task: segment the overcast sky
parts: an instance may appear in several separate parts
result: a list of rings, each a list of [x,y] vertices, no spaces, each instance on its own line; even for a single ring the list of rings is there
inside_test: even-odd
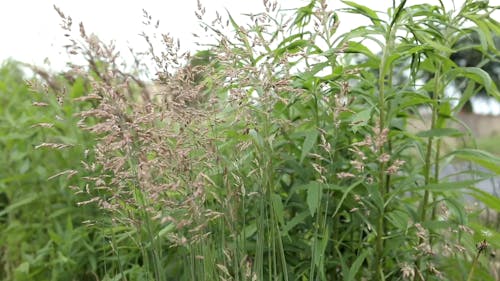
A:
[[[124,47],[129,45],[137,49],[143,47],[143,40],[137,35],[143,30],[142,19],[142,9],[146,10],[155,18],[160,20],[160,31],[171,33],[174,37],[179,38],[185,49],[195,49],[193,33],[199,31],[198,26],[199,22],[194,13],[197,6],[196,0],[143,0],[139,1],[101,0],[73,1],[63,0],[18,0],[14,1],[3,1],[0,5],[0,62],[9,57],[25,62],[41,64],[47,57],[55,69],[62,67],[67,59],[62,47],[64,40],[63,33],[59,26],[60,20],[52,5],[58,6],[67,15],[71,16],[76,27],[79,22],[83,22],[88,33],[96,33],[103,41],[116,40],[118,45]],[[240,14],[263,11],[262,0],[200,0],[207,10],[207,17],[213,18],[216,10],[222,12],[226,9],[236,17]],[[368,23],[367,19],[354,18],[349,15],[344,15],[341,19],[341,32],[347,31],[357,26]],[[355,0],[355,2],[368,6],[374,9],[384,11],[392,4],[392,0]],[[288,8],[302,6],[309,2],[306,0],[282,0],[277,2],[283,7]],[[339,0],[332,0],[328,3],[333,9],[342,6]],[[409,0],[407,5],[423,2],[432,2],[438,0]],[[445,0],[446,5],[452,5],[452,0]],[[456,0],[456,5],[460,5],[464,0]],[[492,3],[500,3],[500,0],[491,0]]]
[[[169,33],[176,38],[180,39],[183,49],[192,51],[196,49],[194,33],[200,33],[199,21],[195,14],[197,7],[197,0],[147,0],[135,1],[113,0],[93,0],[81,1],[59,0],[21,0],[11,1],[3,0],[0,5],[0,62],[8,58],[12,58],[21,61],[41,65],[46,61],[50,61],[50,69],[61,70],[69,59],[62,46],[67,42],[60,27],[60,19],[52,6],[55,5],[72,18],[76,30],[79,22],[83,22],[88,33],[96,33],[104,43],[114,39],[118,46],[124,51],[129,45],[137,51],[145,50],[144,41],[138,34],[144,30],[143,22],[143,9],[147,10],[154,18],[160,20],[160,32]],[[215,18],[215,10],[224,14],[226,8],[240,23],[244,17],[238,15],[245,13],[255,13],[263,11],[262,0],[200,0],[206,8],[207,20]],[[356,27],[370,23],[366,18],[353,16],[349,14],[340,14],[341,24],[339,30],[340,34]],[[352,0],[355,2],[379,11],[385,11],[392,4],[392,0]],[[304,6],[309,0],[280,0],[278,5],[284,8],[290,8]],[[340,0],[329,0],[329,5],[332,9],[343,7]],[[425,2],[435,4],[438,0],[408,0],[407,5]],[[453,0],[444,0],[446,6],[453,8]],[[455,6],[460,7],[464,0],[455,0]],[[491,4],[500,5],[500,0],[490,0]]]

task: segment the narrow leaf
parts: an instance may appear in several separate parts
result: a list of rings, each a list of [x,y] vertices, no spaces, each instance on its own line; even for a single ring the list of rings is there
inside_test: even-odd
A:
[[[292,229],[296,226],[301,223],[309,216],[309,212],[307,210],[298,214],[289,221],[288,222],[283,228],[281,232],[286,233]]]
[[[481,150],[475,149],[459,149],[454,151],[449,155],[453,155],[460,159],[471,161],[481,166],[490,170],[498,175],[500,174],[500,158],[487,152]]]
[[[357,181],[352,184],[346,189],[345,190],[339,202],[338,202],[336,210],[334,212],[331,217],[335,217],[338,212],[342,206],[344,201],[349,193],[357,186],[362,182],[364,181],[362,180],[358,180],[360,181]]]
[[[470,188],[471,192],[467,193],[484,204],[489,208],[498,212],[500,212],[500,198],[478,188]]]
[[[312,130],[308,132],[306,136],[303,144],[302,149],[300,161],[301,165],[302,164],[304,159],[305,159],[310,152],[313,147],[316,143],[316,142],[318,135],[318,131],[314,130]]]
[[[272,194],[271,196],[273,211],[274,209],[274,214],[279,222],[281,226],[284,226],[284,208],[282,202],[281,196],[277,194]]]
[[[349,271],[347,278],[344,280],[349,281],[353,281],[358,279],[355,279],[356,275],[358,272],[362,264],[367,256],[369,252],[365,250],[358,256],[350,268]]]
[[[376,12],[367,7],[351,1],[341,1],[345,4],[352,7],[353,9],[346,10],[349,12],[363,15],[367,17],[371,20],[373,24],[377,26],[381,26],[381,21]]]
[[[490,76],[487,72],[482,69],[478,67],[465,67],[461,69],[464,72],[464,76],[476,82],[481,84],[485,89],[488,94],[499,99],[500,99],[500,94],[495,84]]]
[[[320,203],[321,197],[321,184],[317,182],[312,182],[308,185],[307,194],[307,202],[311,216],[315,216],[314,215],[318,208]]]
[[[417,133],[417,136],[422,137],[456,137],[461,136],[465,133],[457,129],[451,128],[435,128],[437,129],[433,129]]]
[[[399,193],[413,191],[427,190],[437,192],[458,191],[462,189],[469,189],[473,186],[479,182],[484,180],[484,178],[480,178],[480,179],[471,180],[457,181],[443,182],[431,184],[429,184],[425,186],[418,186],[399,190]]]

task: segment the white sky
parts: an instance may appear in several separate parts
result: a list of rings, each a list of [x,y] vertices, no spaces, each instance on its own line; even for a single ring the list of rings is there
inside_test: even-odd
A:
[[[143,17],[142,9],[147,10],[153,18],[160,20],[160,32],[168,33],[181,40],[181,46],[186,50],[195,50],[195,40],[191,33],[200,33],[199,21],[195,15],[197,0],[143,0],[139,1],[117,0],[89,0],[85,1],[53,0],[2,0],[0,4],[0,62],[10,57],[20,61],[41,65],[47,58],[52,69],[62,69],[69,58],[62,47],[66,42],[60,27],[60,19],[52,5],[58,6],[67,15],[71,16],[73,20],[73,27],[76,31],[80,22],[84,23],[87,33],[96,33],[102,41],[115,40],[120,49],[125,50],[127,46],[131,46],[137,51],[145,50],[144,41],[138,34],[144,30],[142,23]],[[244,13],[255,13],[263,11],[262,0],[200,0],[207,10],[206,16],[208,21],[215,18],[215,10],[224,15],[226,8],[240,23],[242,18],[237,15]],[[365,25],[370,22],[365,18],[348,14],[340,14],[340,24],[339,34],[361,25]],[[380,11],[385,11],[392,4],[392,0],[352,0],[355,2]],[[279,5],[283,8],[300,7],[310,2],[306,0],[278,0]],[[331,9],[344,6],[339,0],[327,1]],[[435,4],[438,0],[408,0],[407,5],[425,2]],[[444,0],[444,4],[452,8],[452,0]],[[500,0],[490,0],[491,4],[500,5]],[[458,8],[464,0],[455,0],[455,4]]]
[[[59,26],[60,20],[52,5],[58,6],[67,15],[73,17],[74,29],[78,29],[78,23],[83,22],[88,33],[96,33],[103,41],[116,40],[119,46],[131,46],[138,50],[143,47],[143,40],[138,35],[142,30],[142,9],[146,9],[153,17],[160,20],[160,31],[169,32],[175,37],[180,39],[183,47],[191,50],[195,48],[192,33],[199,31],[197,18],[194,13],[197,6],[196,0],[144,0],[140,1],[98,0],[77,1],[59,0],[18,0],[14,1],[3,1],[0,5],[0,61],[10,57],[24,62],[42,64],[45,58],[49,59],[53,68],[58,69],[64,66],[64,62],[68,59],[62,47],[64,40],[63,33]],[[237,19],[239,14],[263,11],[262,0],[200,0],[207,9],[207,18],[212,19],[217,11],[224,13],[226,7]],[[345,14],[341,19],[341,32],[363,24],[367,24],[369,20]],[[365,5],[377,10],[385,11],[392,4],[392,0],[354,0],[360,4]],[[284,8],[303,6],[308,0],[282,0],[277,2]],[[339,0],[330,0],[329,4],[333,9],[342,5]],[[434,2],[438,0],[409,0],[407,5],[423,2]],[[456,5],[460,5],[464,0],[456,0]],[[491,3],[499,4],[500,0],[492,0]],[[446,5],[451,5],[451,0],[445,0]]]

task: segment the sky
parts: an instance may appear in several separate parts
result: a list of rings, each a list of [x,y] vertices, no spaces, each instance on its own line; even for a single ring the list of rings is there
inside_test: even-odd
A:
[[[116,40],[119,47],[131,46],[135,49],[144,48],[143,39],[137,35],[144,30],[142,23],[142,9],[146,10],[155,18],[160,20],[160,31],[169,33],[181,41],[181,45],[187,50],[192,50],[196,48],[193,33],[199,33],[199,21],[194,12],[197,7],[197,0],[143,0],[139,1],[101,0],[73,1],[65,0],[18,0],[14,1],[3,1],[0,5],[0,37],[3,41],[0,45],[0,62],[10,57],[28,63],[42,64],[47,58],[55,69],[61,69],[68,58],[62,47],[65,43],[63,33],[59,26],[60,20],[53,7],[57,6],[67,15],[72,16],[75,28],[79,22],[83,22],[88,33],[96,33],[103,41]],[[202,5],[206,7],[208,19],[214,17],[216,11],[224,13],[226,8],[238,20],[240,13],[256,13],[263,10],[262,0],[201,0]],[[369,20],[345,14],[341,19],[340,32],[344,32],[363,24],[367,24]],[[384,12],[392,4],[392,0],[355,0],[355,2]],[[308,0],[280,0],[279,5],[283,8],[299,7],[307,4]],[[330,0],[328,5],[333,8],[341,7],[342,3],[338,0]],[[408,4],[423,2],[434,2],[438,0],[408,0]],[[445,0],[446,5],[452,5],[452,0]],[[460,5],[464,0],[456,0],[456,5]],[[492,3],[500,4],[500,0],[492,0]]]
[[[160,21],[159,32],[168,33],[180,40],[182,50],[196,51],[194,33],[203,33],[199,27],[199,20],[194,13],[197,8],[197,0],[143,0],[139,1],[115,0],[89,0],[85,1],[57,0],[17,0],[15,1],[1,1],[0,8],[0,62],[8,58],[38,65],[43,65],[54,70],[62,70],[69,58],[62,46],[67,42],[60,27],[60,19],[53,7],[57,6],[67,15],[72,16],[74,29],[77,29],[78,23],[83,22],[88,33],[94,33],[105,42],[113,40],[124,50],[130,46],[137,51],[145,49],[144,41],[138,34],[145,30],[143,24],[143,9],[147,10],[149,14]],[[201,0],[202,5],[206,8],[207,19],[214,19],[216,10],[224,14],[226,8],[239,22],[243,20],[242,13],[255,13],[263,11],[262,0]],[[346,32],[358,26],[369,24],[368,19],[341,13],[339,33]],[[392,0],[355,0],[353,1],[379,11],[386,11],[392,4]],[[278,4],[284,9],[303,6],[309,2],[308,0],[278,0]],[[407,5],[425,2],[435,4],[438,0],[408,0]],[[344,6],[339,0],[328,1],[330,8],[339,8]],[[453,7],[452,0],[443,0],[447,7]],[[500,5],[500,0],[489,0],[492,5]],[[464,0],[455,0],[455,4],[458,8]]]
[[[49,58],[53,67],[57,69],[63,66],[66,59],[62,46],[65,42],[60,25],[60,19],[53,7],[55,5],[61,9],[64,14],[71,16],[76,27],[79,22],[83,22],[88,33],[96,33],[103,41],[116,40],[118,45],[128,45],[137,48],[143,47],[143,40],[138,34],[144,30],[143,21],[143,9],[147,10],[153,17],[160,20],[160,31],[169,33],[180,40],[185,49],[193,50],[195,38],[191,35],[199,30],[199,21],[195,14],[197,7],[197,0],[184,0],[180,1],[166,0],[119,1],[115,0],[96,0],[78,1],[56,0],[51,1],[31,0],[17,0],[15,1],[3,1],[0,5],[0,36],[3,40],[0,46],[0,61],[9,57],[26,62],[39,64],[44,62],[45,58]],[[206,7],[207,16],[213,17],[216,11],[224,12],[224,8],[236,15],[246,13],[262,11],[262,0],[237,1],[231,0],[202,0],[202,4]],[[289,7],[298,6],[305,1],[295,0],[287,0],[282,6]]]

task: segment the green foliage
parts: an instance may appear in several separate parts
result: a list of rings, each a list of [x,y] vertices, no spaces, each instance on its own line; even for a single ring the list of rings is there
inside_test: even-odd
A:
[[[80,173],[84,171],[79,162],[84,159],[85,150],[92,141],[87,134],[83,133],[76,125],[77,119],[72,115],[79,107],[66,103],[61,108],[54,97],[41,92],[35,93],[27,86],[20,65],[14,62],[6,62],[0,68],[0,157],[0,192],[1,196],[0,211],[0,280],[93,280],[100,253],[97,232],[91,227],[83,225],[83,221],[93,218],[98,213],[90,208],[75,206],[79,200],[85,200],[86,196],[77,196],[67,187],[77,184],[83,185]],[[57,150],[48,149],[43,143],[61,144],[68,147]],[[82,95],[83,91],[77,82],[70,92],[76,95]],[[63,171],[67,171],[56,177],[50,178]],[[71,177],[74,170],[77,174]]]
[[[31,98],[22,97],[28,93],[13,70],[1,80],[10,98],[0,115],[8,124],[1,147],[6,152],[2,159],[7,168],[0,186],[6,195],[0,202],[8,226],[1,234],[9,254],[2,256],[7,280],[26,280],[91,279],[89,272],[104,280],[493,280],[484,251],[485,241],[498,248],[498,231],[478,223],[478,213],[471,213],[463,204],[462,193],[470,194],[492,210],[499,210],[498,198],[475,187],[478,182],[498,175],[500,158],[468,146],[465,132],[455,129],[456,116],[467,100],[484,88],[489,95],[498,98],[498,89],[487,72],[475,67],[461,67],[450,59],[460,39],[471,30],[455,28],[468,23],[479,35],[482,52],[494,50],[492,37],[499,32],[489,14],[496,9],[484,1],[467,1],[455,12],[440,4],[411,4],[403,0],[385,15],[351,1],[343,1],[349,8],[330,11],[324,1],[311,1],[288,18],[265,0],[266,12],[249,16],[253,24],[242,26],[229,13],[227,23],[234,33],[220,32],[225,24],[220,18],[205,28],[214,32],[215,45],[191,58],[177,57],[170,37],[162,36],[167,48],[160,59],[150,52],[158,66],[179,65],[180,59],[188,59],[187,67],[159,74],[160,92],[152,95],[142,81],[117,69],[115,50],[81,32],[83,46],[71,46],[74,53],[82,52],[89,64],[75,81],[60,107],[50,94],[37,96],[48,105],[42,108],[31,108]],[[341,11],[366,16],[372,23],[345,34],[336,34]],[[454,161],[472,161],[489,171],[459,171],[460,180],[441,176],[443,167]],[[445,95],[445,89],[459,77],[468,85],[458,101]],[[74,185],[95,204],[75,209],[76,197],[63,186]],[[67,169],[94,175],[84,178],[59,176],[48,182],[47,177]],[[467,147],[447,153],[443,148],[450,138],[462,139]],[[421,108],[431,111],[425,128],[411,129],[412,121],[422,119]],[[73,146],[53,151],[36,145],[46,142],[69,144]],[[94,229],[81,226],[82,219],[98,220]],[[96,164],[90,171],[77,168],[80,161]],[[26,241],[42,246],[34,253],[25,245]],[[30,127],[41,122],[54,123],[55,127]],[[396,79],[398,72],[407,71],[410,76]],[[433,74],[421,84],[422,72]],[[371,45],[380,46],[381,56],[377,56]],[[359,65],[353,55],[367,57]],[[58,76],[45,78],[46,82],[59,81]],[[83,134],[76,123],[93,133]],[[88,147],[91,160],[83,157]]]
[[[298,9],[293,26],[278,36],[279,31],[251,28],[246,32],[231,18],[231,23],[237,31],[237,38],[220,38],[225,45],[212,51],[226,59],[228,51],[239,50],[234,60],[218,61],[223,77],[232,77],[231,84],[221,88],[222,93],[230,92],[238,101],[224,105],[215,132],[224,167],[233,167],[211,177],[217,190],[245,190],[236,195],[256,194],[245,198],[247,207],[240,212],[238,229],[256,229],[246,239],[233,244],[247,247],[228,247],[234,257],[253,257],[252,271],[257,280],[396,280],[410,277],[416,280],[433,280],[445,277],[451,280],[465,280],[474,267],[478,276],[491,280],[484,260],[479,266],[475,261],[476,251],[468,224],[467,212],[458,201],[462,192],[467,191],[491,207],[497,204],[494,196],[478,191],[474,186],[478,181],[497,175],[497,157],[472,149],[458,150],[446,155],[440,150],[448,138],[463,138],[464,133],[450,126],[454,121],[454,116],[471,95],[465,95],[457,102],[444,94],[444,89],[458,77],[464,77],[475,89],[484,87],[491,96],[498,97],[498,90],[487,73],[478,68],[460,67],[448,58],[454,53],[453,46],[465,33],[453,27],[468,21],[470,15],[481,11],[468,0],[458,12],[450,13],[444,6],[420,5],[409,6],[404,0],[390,11],[387,22],[373,10],[353,2],[345,1],[350,7],[344,11],[368,16],[372,24],[334,38],[336,11],[328,11],[321,2],[312,1],[309,5]],[[481,174],[479,178],[459,182],[440,177],[442,167],[453,158],[472,161],[491,170],[491,174]],[[419,111],[422,105],[431,109],[429,128],[412,133],[406,125],[412,119],[421,118]],[[393,79],[408,57],[413,61],[408,67],[410,77],[397,83]],[[361,66],[349,64],[350,53],[364,54],[366,58]],[[368,40],[382,48],[382,57],[378,57],[364,45]],[[434,76],[422,85],[415,84],[424,70]],[[221,209],[218,205],[206,206],[221,211],[239,208],[228,201]],[[445,250],[452,244],[464,246],[464,254]],[[456,272],[448,264],[468,264],[467,270]],[[247,280],[252,278],[241,274],[232,276],[236,280]],[[266,38],[258,40],[260,48],[248,48],[257,38]],[[315,33],[308,32],[306,26],[314,24]],[[216,243],[222,239],[217,236],[207,244]],[[301,65],[295,73],[289,69],[295,65]],[[236,232],[228,237],[241,237]],[[218,228],[211,233],[221,233]]]

